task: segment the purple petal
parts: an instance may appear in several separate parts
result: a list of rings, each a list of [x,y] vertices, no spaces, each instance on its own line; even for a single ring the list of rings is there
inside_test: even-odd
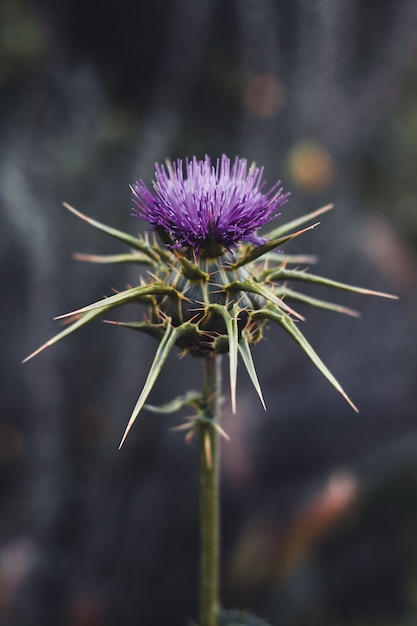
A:
[[[283,194],[279,181],[267,192],[263,191],[263,168],[247,167],[247,161],[236,157],[232,165],[225,155],[212,166],[209,156],[200,161],[195,158],[185,161],[185,178],[182,160],[164,166],[157,163],[153,194],[141,179],[133,185],[133,215],[149,222],[155,228],[162,229],[171,237],[174,247],[192,248],[198,254],[211,242],[216,242],[226,249],[234,248],[240,241],[248,241],[256,246],[265,241],[255,234],[259,228],[268,222],[276,215],[276,211],[286,202],[289,194]]]

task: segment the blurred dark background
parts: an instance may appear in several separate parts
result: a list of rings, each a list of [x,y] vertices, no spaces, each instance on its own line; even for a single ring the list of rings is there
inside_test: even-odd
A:
[[[292,195],[283,212],[289,219],[332,201],[337,206],[314,232],[288,246],[286,250],[320,255],[319,271],[333,278],[399,294],[399,302],[341,294],[337,300],[364,312],[361,321],[306,309],[305,333],[361,410],[356,416],[285,335],[273,328],[254,354],[268,407],[265,414],[241,371],[237,417],[224,405],[224,426],[233,439],[223,447],[223,605],[257,611],[274,626],[407,626],[417,624],[417,337],[417,1],[411,0],[176,0],[93,2],[89,0],[0,0],[0,186],[1,326],[2,330],[0,442],[0,623],[12,626],[190,626],[196,618],[198,557],[197,450],[171,429],[185,416],[162,417],[143,413],[121,452],[116,449],[156,348],[152,340],[98,322],[52,348],[23,367],[19,361],[58,330],[52,316],[77,308],[138,280],[137,269],[80,264],[72,259],[72,252],[118,252],[118,245],[69,214],[61,205],[65,200],[94,218],[135,234],[142,225],[131,218],[129,184],[140,178],[151,181],[155,161],[186,156],[240,155],[263,165],[270,185],[279,177]],[[199,362],[171,357],[151,397],[157,404],[200,384]]]

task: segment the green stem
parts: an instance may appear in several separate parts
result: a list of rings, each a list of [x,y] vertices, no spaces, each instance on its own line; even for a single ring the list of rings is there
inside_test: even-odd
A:
[[[200,478],[200,521],[201,543],[200,584],[200,617],[199,626],[218,626],[219,599],[219,455],[218,434],[215,424],[217,423],[220,391],[220,356],[209,356],[204,359],[204,376],[203,395],[206,421],[200,423],[199,432]]]

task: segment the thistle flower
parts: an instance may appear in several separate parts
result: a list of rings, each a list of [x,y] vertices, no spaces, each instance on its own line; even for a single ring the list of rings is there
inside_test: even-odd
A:
[[[118,325],[150,334],[158,340],[159,345],[144,386],[127,426],[122,443],[146,401],[171,350],[175,345],[191,355],[204,357],[228,352],[232,410],[236,408],[237,361],[240,356],[264,407],[264,400],[253,362],[250,347],[262,338],[266,326],[271,322],[283,328],[296,342],[319,370],[356,411],[355,406],[304,336],[297,323],[305,319],[287,303],[300,303],[358,317],[357,311],[306,295],[290,284],[314,283],[341,290],[393,298],[389,295],[345,284],[310,273],[307,266],[316,260],[312,257],[300,255],[290,256],[278,251],[287,242],[317,226],[316,218],[333,207],[328,205],[297,219],[279,225],[263,238],[258,235],[258,228],[271,221],[288,197],[278,183],[265,192],[262,180],[263,170],[252,165],[248,170],[246,160],[236,158],[232,166],[225,155],[213,167],[208,156],[201,162],[195,158],[185,163],[186,175],[185,179],[181,161],[164,167],[157,164],[153,194],[141,180],[133,185],[134,215],[144,219],[154,228],[161,240],[149,235],[134,237],[89,218],[65,203],[66,208],[93,226],[128,245],[132,250],[127,254],[100,256],[77,254],[79,260],[102,263],[134,263],[148,268],[147,279],[141,278],[138,285],[57,318],[68,318],[72,323],[33,353],[26,360],[103,314],[127,303],[138,302],[147,307],[147,316],[129,323],[111,322]],[[167,412],[189,403],[202,413],[198,397],[191,393],[157,410]],[[311,224],[297,231],[305,223]]]
[[[185,248],[194,255],[198,254],[215,257],[245,241],[258,245],[266,241],[255,234],[257,230],[272,219],[275,213],[287,200],[288,194],[282,195],[279,181],[266,193],[262,192],[264,185],[261,181],[264,170],[252,165],[248,171],[246,160],[236,158],[232,166],[229,159],[223,155],[221,161],[217,160],[216,167],[212,166],[210,158],[206,156],[204,161],[198,161],[195,157],[190,161],[186,160],[186,176],[184,180],[182,163],[179,159],[175,165],[167,164],[167,169],[157,164],[156,169],[155,193],[153,195],[142,180],[133,185],[134,203],[136,207],[133,214],[147,221],[158,231],[164,234],[166,240],[171,243],[171,248]]]

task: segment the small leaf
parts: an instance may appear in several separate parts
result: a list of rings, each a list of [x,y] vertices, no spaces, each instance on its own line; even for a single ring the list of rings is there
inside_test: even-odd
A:
[[[232,412],[236,414],[236,400],[237,378],[238,352],[238,323],[237,325],[238,316],[237,311],[235,316],[230,316],[230,322],[226,321],[226,325],[229,338],[229,348],[230,370],[230,377],[231,399]]]
[[[260,385],[253,362],[248,340],[242,335],[238,345],[240,353],[249,376],[259,397],[263,407],[266,411],[266,407]]]
[[[103,322],[112,325],[119,326],[124,328],[128,328],[142,332],[152,337],[160,342],[164,334],[163,328],[161,324],[154,324],[150,322],[146,321],[142,322],[122,322],[111,320],[103,320]]]
[[[264,256],[261,260],[281,265],[287,265],[291,264],[296,265],[300,265],[305,264],[310,265],[318,263],[318,257],[314,255],[302,254],[288,255],[283,253],[271,251]]]
[[[335,388],[345,399],[352,408],[358,413],[358,409],[345,392],[337,380],[323,362],[290,317],[281,313],[271,311],[267,309],[263,309],[258,311],[254,311],[251,317],[254,319],[269,319],[277,323],[285,329],[291,337],[295,340],[312,362],[322,374]]]
[[[22,363],[25,363],[37,355],[45,349],[50,346],[56,343],[62,339],[90,322],[104,313],[107,310],[105,306],[102,309],[90,311],[84,314],[79,316],[77,320],[67,327],[62,331],[50,339],[36,350],[24,359]]]
[[[289,222],[283,224],[267,234],[266,237],[269,239],[275,239],[282,236],[287,233],[299,227],[307,222],[312,220],[334,208],[334,204],[328,204],[310,213],[304,215]]]
[[[196,408],[200,410],[201,406],[201,394],[196,392],[189,392],[186,394],[178,397],[163,405],[159,406],[155,406],[147,404],[143,405],[145,409],[151,412],[161,414],[168,414],[176,412],[185,406],[191,406]]]
[[[310,306],[339,313],[348,315],[352,317],[359,318],[361,315],[359,311],[330,302],[302,294],[285,287],[281,289],[278,288],[275,292],[278,296],[284,296],[289,299]]]
[[[251,262],[289,241],[320,225],[318,221],[308,227],[283,237],[276,238],[269,240],[265,243],[249,250],[249,252],[241,258],[238,258],[236,262],[232,264],[231,268],[235,269]]]
[[[271,302],[281,310],[291,314],[302,321],[304,321],[304,317],[284,303],[282,299],[278,298],[275,294],[266,287],[258,283],[250,281],[235,281],[223,287],[225,291],[245,291],[256,294]]]
[[[287,316],[283,316],[281,320],[281,324],[300,346],[314,364],[319,370],[339,392],[357,413],[358,409],[345,392],[337,380],[319,357],[310,344],[291,319]]]
[[[182,267],[182,274],[191,281],[200,281],[207,282],[209,275],[200,268],[199,265],[190,261],[182,255],[174,250],[174,253],[178,261]]]
[[[122,231],[117,230],[87,216],[65,202],[62,205],[75,215],[92,226],[104,232],[112,237],[129,245],[129,246],[142,252],[151,259],[157,263],[160,261],[158,254],[148,245],[142,240],[136,237],[134,237]]]
[[[347,284],[323,277],[298,270],[294,270],[283,268],[279,268],[271,271],[268,274],[268,281],[285,280],[292,280],[312,283],[358,294],[371,295],[393,299],[398,299],[398,296],[372,290]]]
[[[155,283],[151,285],[145,285],[129,289],[95,302],[79,309],[56,317],[55,319],[61,319],[97,309],[109,310],[129,302],[140,301],[141,297],[145,296],[168,295],[177,297],[181,294],[174,288],[160,283]]]
[[[169,320],[163,337],[159,345],[157,350],[142,391],[132,413],[119,446],[121,448],[132,426],[145,403],[148,397],[171,350],[180,336],[185,333],[189,332],[191,324],[185,323],[175,329],[171,324]]]
[[[153,265],[151,261],[147,255],[136,252],[137,253],[113,255],[97,255],[81,253],[76,253],[73,255],[76,260],[84,262],[88,262],[102,264],[110,264],[133,263],[148,265]]]
[[[176,329],[168,323],[164,335],[159,345],[155,355],[154,360],[150,368],[148,375],[141,393],[132,413],[118,449],[121,448],[131,428],[148,397],[170,352],[175,343],[176,337]]]

